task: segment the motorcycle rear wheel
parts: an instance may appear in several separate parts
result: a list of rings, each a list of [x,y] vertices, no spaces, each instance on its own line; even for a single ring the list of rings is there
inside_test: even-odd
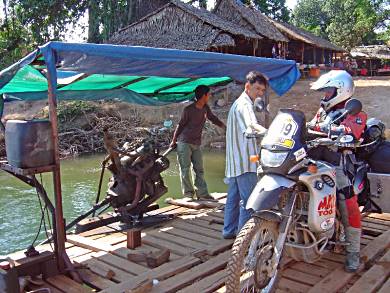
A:
[[[232,249],[232,254],[227,266],[226,292],[232,293],[243,292],[274,292],[276,288],[276,284],[278,280],[278,271],[270,278],[266,273],[267,265],[270,265],[270,261],[275,250],[276,241],[278,237],[278,223],[267,221],[254,217],[249,220],[241,230],[234,243]]]

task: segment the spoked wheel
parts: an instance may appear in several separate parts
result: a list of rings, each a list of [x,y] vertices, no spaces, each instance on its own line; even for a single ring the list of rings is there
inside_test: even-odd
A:
[[[275,247],[278,234],[278,223],[266,221],[259,218],[254,217],[247,222],[241,230],[234,243],[232,249],[232,254],[227,267],[226,292],[232,293],[241,292],[272,292],[275,290],[278,277],[277,270],[273,270],[272,263],[272,259],[275,253]]]

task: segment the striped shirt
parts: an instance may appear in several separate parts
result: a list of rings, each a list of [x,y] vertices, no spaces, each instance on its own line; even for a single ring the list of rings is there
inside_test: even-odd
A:
[[[233,103],[228,115],[226,137],[226,164],[225,177],[236,177],[247,172],[256,172],[257,164],[250,162],[250,155],[258,155],[257,148],[256,139],[252,138],[246,138],[245,133],[248,128],[255,124],[258,124],[253,108],[253,103],[250,97],[244,92],[243,92],[239,98]]]

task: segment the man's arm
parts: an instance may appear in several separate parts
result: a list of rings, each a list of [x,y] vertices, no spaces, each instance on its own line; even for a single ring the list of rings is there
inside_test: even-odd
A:
[[[177,137],[180,135],[188,121],[189,116],[188,118],[187,108],[186,107],[183,111],[181,118],[178,125],[177,126],[174,132],[172,140],[170,144],[170,147],[175,147],[177,142]]]
[[[267,129],[258,123],[252,107],[250,106],[245,106],[244,108],[243,106],[241,113],[244,120],[245,125],[245,129],[243,129],[243,132],[245,132],[249,129],[256,132],[260,134],[264,133],[268,130]]]
[[[221,128],[226,129],[226,125],[213,113],[208,105],[206,105],[206,110],[207,118],[215,125],[219,126]]]

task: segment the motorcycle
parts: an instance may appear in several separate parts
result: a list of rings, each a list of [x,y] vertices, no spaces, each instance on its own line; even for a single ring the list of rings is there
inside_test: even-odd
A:
[[[268,292],[274,291],[279,277],[279,268],[283,256],[287,255],[295,260],[312,263],[320,259],[329,244],[338,245],[348,245],[341,241],[341,220],[338,214],[336,200],[336,173],[341,171],[334,166],[326,162],[311,160],[307,154],[309,149],[321,146],[336,147],[341,151],[341,170],[345,172],[353,172],[353,178],[348,182],[364,203],[368,206],[370,189],[368,175],[371,170],[366,161],[362,162],[356,159],[357,149],[373,153],[380,148],[383,133],[376,133],[377,138],[371,141],[357,141],[350,135],[320,137],[308,141],[305,117],[302,111],[288,109],[281,109],[271,124],[261,143],[258,172],[260,178],[247,202],[246,208],[251,211],[252,216],[240,231],[232,247],[232,254],[227,267],[228,275],[226,283],[227,292],[247,292],[251,291]],[[354,100],[346,104],[344,116],[361,112],[361,102]],[[372,123],[365,132],[372,131],[371,127],[377,127],[378,123]],[[389,184],[390,172],[383,174]],[[257,137],[252,134],[249,138]]]

